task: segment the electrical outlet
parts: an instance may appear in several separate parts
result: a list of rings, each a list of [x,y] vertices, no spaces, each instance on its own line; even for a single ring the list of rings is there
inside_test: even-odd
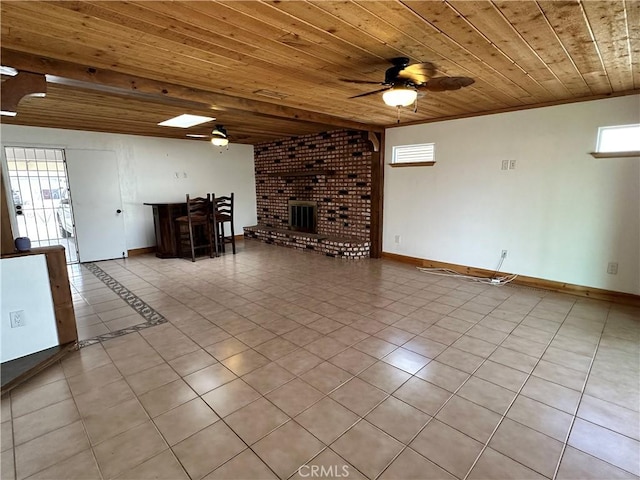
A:
[[[401,236],[399,235],[395,235],[395,239],[394,240],[396,244],[400,244],[401,242]]]
[[[21,310],[17,311],[9,312],[10,322],[11,328],[25,327],[26,323],[25,318],[25,314],[24,310]]]
[[[510,160],[509,163],[509,169],[515,169],[516,167],[516,160]]]
[[[506,250],[502,250],[501,254],[501,258],[503,259],[506,258],[508,251]]]
[[[509,160],[502,160],[501,166],[501,170],[508,170],[509,168]]]
[[[610,262],[608,265],[607,269],[607,273],[613,275],[617,275],[618,271],[618,263],[616,262]]]

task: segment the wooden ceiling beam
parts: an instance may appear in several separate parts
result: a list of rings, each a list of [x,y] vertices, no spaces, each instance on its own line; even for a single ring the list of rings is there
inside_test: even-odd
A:
[[[381,126],[367,124],[325,114],[263,102],[225,95],[116,72],[2,48],[0,52],[3,65],[12,67],[18,70],[50,75],[55,83],[79,86],[83,88],[135,97],[141,100],[159,101],[162,99],[173,104],[183,102],[186,108],[193,108],[195,104],[210,110],[236,110],[264,116],[293,120],[350,129],[378,132],[384,130]]]

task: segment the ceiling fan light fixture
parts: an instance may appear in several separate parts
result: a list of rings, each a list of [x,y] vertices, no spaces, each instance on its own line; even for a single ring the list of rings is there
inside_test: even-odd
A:
[[[229,142],[228,138],[214,137],[211,139],[211,143],[215,146],[227,146]]]
[[[399,107],[403,107],[408,106],[415,102],[418,93],[415,88],[403,86],[395,86],[390,89],[385,91],[382,96],[384,101],[388,106]]]
[[[212,133],[211,143],[216,146],[228,146],[229,142],[226,129],[221,125],[216,125],[216,126]]]

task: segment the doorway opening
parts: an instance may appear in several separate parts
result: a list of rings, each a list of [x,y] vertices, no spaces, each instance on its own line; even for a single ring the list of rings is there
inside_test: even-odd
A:
[[[36,148],[8,146],[4,150],[5,165],[10,191],[10,210],[14,228],[20,237],[29,237],[33,248],[55,245],[64,245],[67,264],[78,263],[78,254],[72,205],[68,184],[68,177],[64,150],[53,148]]]

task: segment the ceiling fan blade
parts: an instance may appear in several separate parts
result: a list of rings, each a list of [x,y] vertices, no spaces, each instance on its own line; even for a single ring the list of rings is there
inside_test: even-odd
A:
[[[425,89],[431,91],[438,92],[452,90],[457,90],[463,87],[469,86],[475,82],[472,78],[466,77],[435,77],[430,79],[427,83],[419,86],[420,89]]]
[[[389,85],[393,85],[397,81],[399,77],[399,73],[409,64],[410,59],[407,57],[397,57],[389,60],[393,66],[387,69],[385,73],[385,80],[382,84]]]
[[[436,70],[434,65],[430,61],[417,64],[409,65],[400,71],[397,76],[397,78],[409,80],[416,85],[424,84],[435,75]]]
[[[363,97],[376,94],[387,90],[392,87],[387,87],[378,90],[361,94],[350,97],[349,98],[351,99],[356,98]]]
[[[380,82],[372,81],[349,79],[340,78],[339,80],[345,82],[359,84],[366,84],[381,85],[382,83]]]

